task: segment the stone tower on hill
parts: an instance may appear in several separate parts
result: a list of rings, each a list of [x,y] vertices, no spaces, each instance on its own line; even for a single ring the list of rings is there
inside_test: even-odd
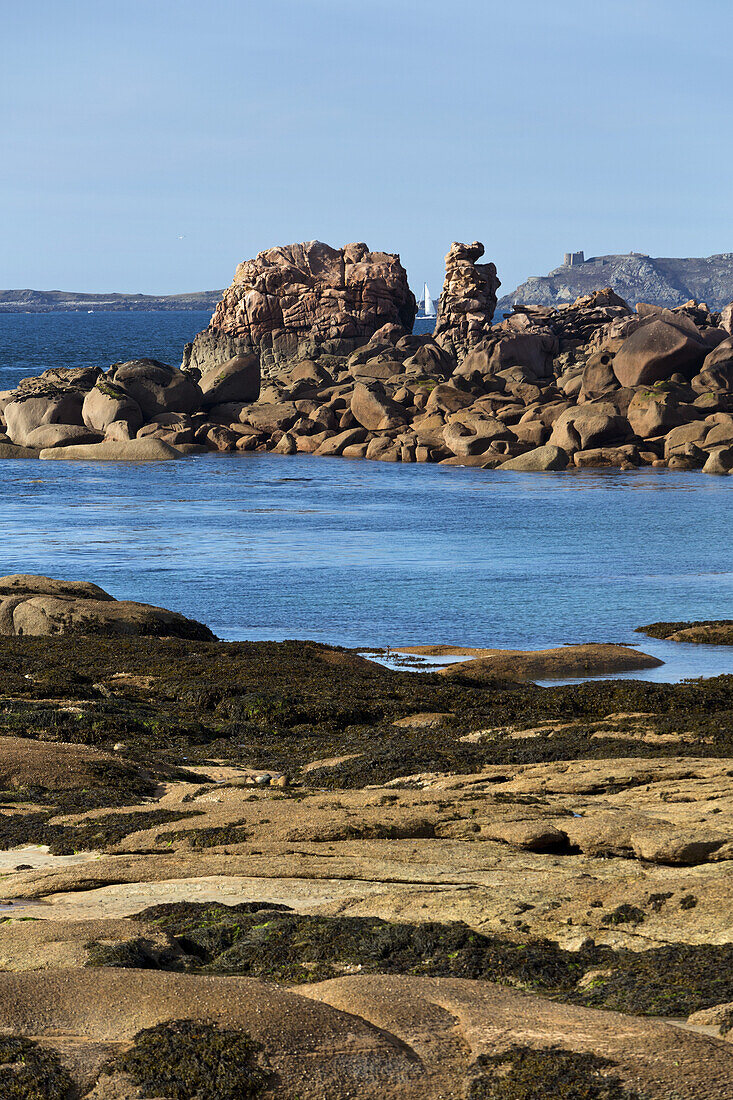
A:
[[[509,312],[515,303],[557,306],[609,286],[632,305],[640,301],[672,308],[693,299],[706,302],[711,309],[720,310],[733,300],[733,253],[724,253],[705,258],[654,258],[641,253],[615,254],[585,258],[583,252],[565,253],[563,264],[546,275],[531,277],[498,302],[496,319],[501,320],[502,314]]]

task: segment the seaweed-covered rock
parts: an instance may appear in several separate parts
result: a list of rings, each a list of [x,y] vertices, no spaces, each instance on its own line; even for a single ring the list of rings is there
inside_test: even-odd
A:
[[[143,423],[143,415],[139,404],[120,386],[115,384],[105,377],[98,379],[96,384],[85,396],[82,407],[82,419],[89,429],[104,432],[112,423],[121,422],[127,424],[129,436],[133,437]]]
[[[5,1100],[68,1100],[74,1083],[56,1053],[25,1037],[4,1034],[0,1036],[0,1095]]]
[[[149,1096],[163,1096],[176,1100],[192,1100],[196,1096],[206,1100],[249,1100],[260,1095],[272,1076],[260,1063],[259,1056],[263,1048],[245,1032],[222,1028],[214,1024],[188,1019],[179,1019],[156,1025],[138,1032],[134,1037],[132,1047],[108,1064],[107,1071],[124,1073]]]
[[[637,632],[642,633],[654,638],[682,642],[712,645],[733,645],[733,620],[720,620],[665,622],[658,622],[637,628]]]
[[[643,1100],[637,1092],[626,1088],[617,1073],[613,1062],[597,1055],[556,1048],[539,1049],[527,1046],[513,1045],[506,1050],[493,1055],[481,1054],[473,1067],[466,1096],[468,1100]]]

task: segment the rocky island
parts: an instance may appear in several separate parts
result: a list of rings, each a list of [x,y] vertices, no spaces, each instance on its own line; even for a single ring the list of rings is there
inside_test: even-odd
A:
[[[182,369],[145,358],[116,364],[108,369],[50,370],[0,395],[0,457],[133,460],[176,458],[182,453],[251,451],[470,466],[513,471],[559,471],[590,467],[698,469],[725,475],[733,469],[733,304],[718,311],[693,300],[670,309],[640,302],[632,309],[610,286],[562,306],[518,305],[503,321],[493,324],[499,281],[494,263],[482,263],[483,245],[454,243],[446,258],[446,273],[434,334],[412,334],[416,305],[399,257],[355,244],[339,249],[313,242],[268,250],[240,265],[207,326],[184,351]]]
[[[476,651],[448,675],[390,669],[348,650],[309,642],[225,643],[185,616],[116,599],[94,584],[17,575],[0,579],[0,909],[0,1096],[28,1100],[241,1100],[488,1100],[726,1100],[733,1092],[733,893],[732,676],[674,685],[615,680],[551,687],[512,677],[510,658],[485,667],[495,650]],[[696,624],[651,624],[649,633]]]

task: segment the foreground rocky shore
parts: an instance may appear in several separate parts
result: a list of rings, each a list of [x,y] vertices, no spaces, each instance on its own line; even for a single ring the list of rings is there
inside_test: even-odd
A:
[[[527,655],[503,656],[491,675],[492,649],[441,674],[391,670],[352,652],[309,642],[221,643],[201,625],[167,611],[115,600],[94,585],[14,577],[0,579],[0,853],[3,920],[0,924],[0,1095],[48,1100],[175,1098],[186,1100],[399,1098],[539,1100],[726,1100],[733,1092],[733,883],[732,676],[672,685],[613,680],[547,688],[524,681]],[[657,623],[643,629],[656,636],[731,644],[731,622]]]
[[[482,264],[483,245],[454,243],[446,258],[446,276],[433,335],[412,335],[416,303],[397,255],[370,252],[362,243],[339,249],[311,242],[266,251],[239,266],[209,325],[184,352],[183,370],[145,358],[98,370],[51,370],[0,396],[0,457],[40,457],[45,459],[162,460],[189,453],[253,451],[412,462],[436,462],[523,471],[549,471],[589,467],[665,467],[728,475],[733,467],[733,304],[717,313],[694,301],[671,310],[641,303],[634,310],[608,287],[560,308],[516,305],[511,315],[493,325],[499,283],[493,263]]]

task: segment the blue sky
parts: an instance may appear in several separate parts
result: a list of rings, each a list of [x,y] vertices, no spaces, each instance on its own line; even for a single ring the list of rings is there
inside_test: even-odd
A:
[[[733,250],[730,44],[733,7],[727,0],[616,0],[612,5],[576,0],[460,0],[257,0],[0,0],[0,91],[3,107],[0,131],[0,286],[165,293],[225,286],[237,262],[268,246],[316,238],[335,244],[364,239],[371,247],[400,252],[415,288],[426,278],[435,294],[442,280],[444,255],[452,240],[482,239],[507,291],[527,276],[556,267],[565,250],[585,249],[586,254],[635,250],[657,255],[702,255]]]

